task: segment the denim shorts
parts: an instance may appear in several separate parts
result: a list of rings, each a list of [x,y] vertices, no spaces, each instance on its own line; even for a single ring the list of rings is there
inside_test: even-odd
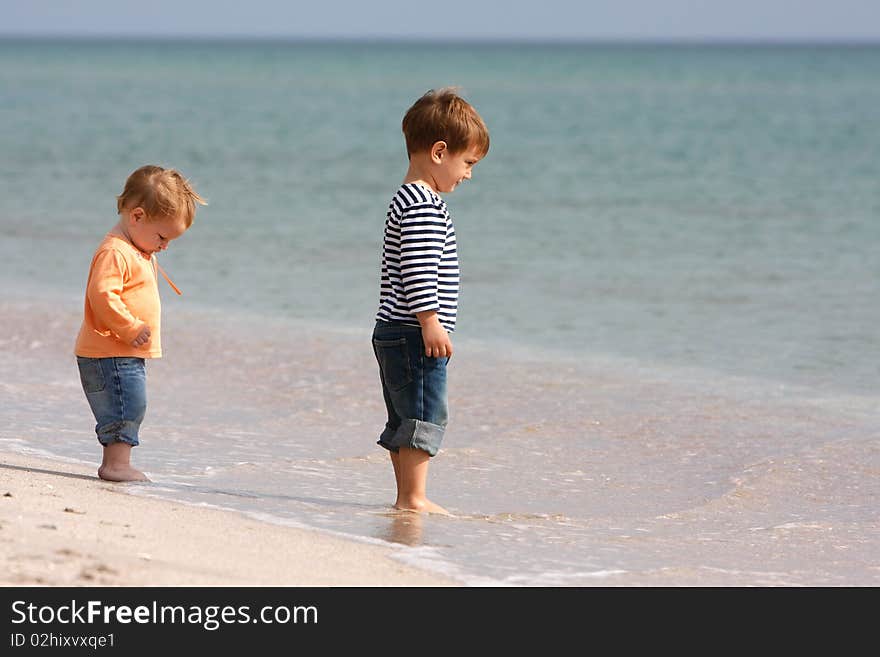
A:
[[[378,320],[372,338],[373,349],[379,365],[383,393],[388,419],[378,441],[379,445],[395,453],[402,447],[420,449],[432,456],[437,454],[446,429],[448,418],[446,369],[449,359],[426,357],[420,327]]]
[[[144,358],[125,357],[91,358],[76,356],[82,386],[89,404],[97,422],[95,429],[99,443],[105,446],[115,442],[122,442],[135,446],[139,445],[138,432],[146,411],[146,381],[145,362]]]

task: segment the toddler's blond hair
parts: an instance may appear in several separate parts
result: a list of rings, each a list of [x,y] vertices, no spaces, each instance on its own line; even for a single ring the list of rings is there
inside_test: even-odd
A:
[[[145,165],[134,171],[127,179],[122,193],[117,198],[117,210],[130,209],[141,206],[149,219],[170,218],[182,218],[187,228],[191,226],[195,214],[196,204],[207,205],[206,201],[194,190],[189,182],[177,170],[154,165]]]

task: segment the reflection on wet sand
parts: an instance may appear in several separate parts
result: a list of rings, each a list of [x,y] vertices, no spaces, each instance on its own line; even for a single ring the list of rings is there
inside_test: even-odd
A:
[[[397,543],[409,546],[416,546],[421,545],[423,525],[423,514],[406,511],[393,511],[388,513],[389,521],[377,538],[394,543]]]

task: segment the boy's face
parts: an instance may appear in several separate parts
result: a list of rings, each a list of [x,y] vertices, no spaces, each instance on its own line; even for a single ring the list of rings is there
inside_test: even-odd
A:
[[[150,220],[139,206],[129,212],[127,226],[130,239],[137,248],[144,253],[151,255],[156,252],[165,250],[170,242],[179,237],[186,231],[187,227],[182,219],[175,217],[165,217]]]
[[[483,157],[477,147],[472,146],[458,153],[450,153],[448,149],[442,149],[439,153],[435,147],[433,154],[433,159],[437,167],[435,171],[434,181],[439,192],[452,192],[458,184],[471,178],[473,166]]]

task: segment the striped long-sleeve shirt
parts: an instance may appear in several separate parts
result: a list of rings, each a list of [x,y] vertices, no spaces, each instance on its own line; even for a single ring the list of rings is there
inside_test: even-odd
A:
[[[377,319],[419,325],[416,312],[435,310],[442,326],[449,331],[455,330],[458,300],[460,275],[454,227],[445,203],[437,194],[420,184],[410,183],[401,186],[390,203],[386,218],[381,266],[380,297]]]

